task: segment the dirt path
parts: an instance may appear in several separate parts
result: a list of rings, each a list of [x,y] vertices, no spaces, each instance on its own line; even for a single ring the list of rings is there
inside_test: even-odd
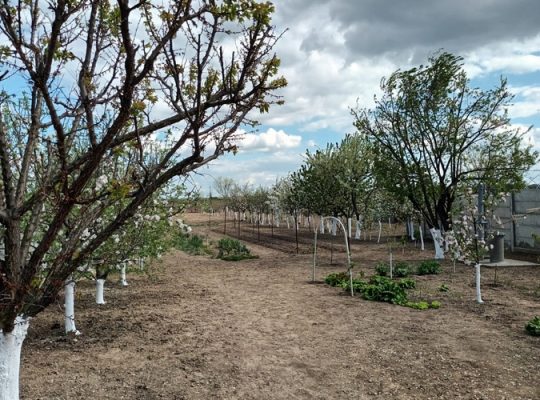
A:
[[[54,307],[34,320],[23,350],[22,393],[24,399],[404,399],[540,399],[540,340],[523,334],[522,321],[525,315],[540,314],[539,302],[526,291],[513,302],[508,299],[515,286],[487,290],[485,307],[473,304],[469,276],[464,272],[453,277],[452,294],[442,299],[443,309],[422,311],[348,297],[338,289],[309,282],[310,255],[292,255],[254,245],[249,246],[260,259],[233,263],[176,252],[166,257],[153,277],[131,275],[130,287],[123,289],[111,282],[106,291],[107,305],[99,307],[93,304],[91,283],[80,284],[77,308],[78,327],[84,334],[74,339],[62,336],[60,309]],[[420,291],[430,297],[439,279],[419,278]],[[538,285],[540,271],[527,271],[526,281]],[[324,274],[342,267],[322,267]],[[366,251],[364,256],[371,259],[375,255]]]

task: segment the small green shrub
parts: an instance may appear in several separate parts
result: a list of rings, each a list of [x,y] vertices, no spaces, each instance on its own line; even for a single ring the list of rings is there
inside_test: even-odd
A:
[[[410,268],[408,264],[408,263],[401,261],[396,263],[394,268],[393,275],[393,276],[398,277],[406,277],[410,275]]]
[[[429,303],[426,301],[421,301],[417,302],[408,302],[404,305],[408,307],[419,310],[435,309],[439,309],[441,305],[442,304],[438,301],[431,301],[433,302]]]
[[[223,238],[218,241],[218,258],[228,261],[239,261],[245,259],[258,258],[255,256],[253,256],[248,248],[238,240],[230,238]]]
[[[325,281],[328,285],[333,286],[340,286],[344,282],[348,282],[349,280],[349,276],[347,272],[340,272],[336,273],[332,273],[326,276]]]
[[[420,263],[417,268],[417,274],[420,275],[438,274],[441,270],[440,264],[436,261],[432,260],[428,260]]]
[[[403,288],[396,282],[386,277],[380,276],[374,276],[370,278],[369,284],[365,285],[361,293],[362,297],[367,300],[386,302],[394,304],[405,304],[407,300],[407,295],[404,288]]]
[[[177,249],[193,255],[199,255],[210,254],[210,250],[208,248],[204,243],[204,240],[200,237],[196,235],[182,234],[173,237],[173,246]]]
[[[361,293],[368,284],[367,282],[361,279],[353,279],[352,282],[353,287],[353,291],[356,293]],[[350,287],[351,283],[349,279],[345,279],[347,280],[342,281],[340,285],[345,291],[350,291]]]
[[[442,292],[448,292],[450,290],[448,286],[447,285],[443,283],[444,284],[441,284],[438,288],[439,291]]]
[[[425,310],[429,309],[429,303],[425,301],[420,301],[418,302],[408,302],[405,304],[407,307],[419,310]]]
[[[398,285],[403,288],[406,289],[414,289],[416,286],[416,282],[414,279],[410,278],[403,278],[398,281]]]
[[[432,301],[430,305],[430,308],[435,309],[439,309],[441,307],[441,303],[438,301]]]
[[[388,276],[389,274],[390,268],[389,264],[388,264],[384,262],[378,262],[375,267],[375,271],[376,275],[381,276]]]
[[[525,329],[530,335],[535,336],[540,336],[540,316],[535,316],[535,317],[528,321],[525,327]]]
[[[410,272],[409,265],[405,262],[401,261],[396,263],[393,267],[392,273],[393,277],[405,277],[409,276]],[[382,262],[376,263],[375,269],[376,275],[381,276],[390,276],[390,267],[388,263]]]

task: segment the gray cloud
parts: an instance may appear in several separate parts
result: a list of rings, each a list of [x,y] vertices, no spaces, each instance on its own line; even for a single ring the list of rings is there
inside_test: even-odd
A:
[[[307,50],[329,48],[333,39],[324,36],[324,23],[336,24],[344,36],[346,48],[350,58],[356,55],[371,56],[390,54],[394,56],[401,54],[410,57],[412,51],[416,58],[440,48],[459,53],[503,40],[524,39],[536,36],[540,31],[538,21],[540,13],[540,2],[536,0],[409,0],[405,1],[385,0],[335,0],[330,2],[309,0],[277,0],[276,5],[278,14],[277,18],[281,23],[294,29],[299,19],[311,14],[318,15],[321,25],[314,25],[309,35],[303,39],[302,49]]]

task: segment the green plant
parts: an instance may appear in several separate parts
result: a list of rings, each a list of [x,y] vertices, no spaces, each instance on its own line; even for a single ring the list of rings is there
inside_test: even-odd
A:
[[[172,240],[173,246],[177,249],[193,255],[200,255],[209,254],[210,252],[209,248],[204,244],[204,240],[200,237],[196,235],[182,234],[177,234]]]
[[[404,289],[414,289],[416,286],[416,282],[414,279],[410,278],[403,278],[398,281],[398,285]]]
[[[353,287],[353,291],[356,293],[361,293],[368,284],[367,282],[361,279],[353,279],[352,282]],[[340,283],[340,287],[344,289],[346,291],[350,291],[350,287],[351,283],[349,279],[346,279]]]
[[[388,276],[389,274],[390,268],[389,264],[388,264],[384,262],[378,262],[375,267],[375,271],[376,275],[381,276]]]
[[[238,240],[230,238],[223,238],[218,241],[218,258],[228,261],[239,261],[245,259],[257,258],[253,256],[248,248]]]
[[[409,264],[403,261],[400,261],[395,264],[393,272],[393,276],[398,277],[406,277],[410,275],[410,269]]]
[[[426,301],[421,301],[417,302],[408,302],[404,305],[408,307],[419,310],[436,309],[440,308],[441,304],[439,301],[433,301],[430,303]]]
[[[432,301],[430,305],[430,308],[435,309],[439,309],[441,305],[442,304],[438,301]]]
[[[420,301],[418,302],[408,302],[404,305],[407,306],[407,307],[419,310],[427,310],[429,307],[429,303],[425,301]]]
[[[535,336],[540,336],[540,316],[535,316],[535,317],[528,321],[525,327],[525,329],[530,335]]]
[[[448,286],[447,285],[443,283],[444,284],[441,284],[438,288],[439,291],[442,292],[448,292],[450,290]]]
[[[370,278],[369,284],[366,284],[361,291],[361,294],[364,299],[375,301],[379,301],[402,305],[406,303],[407,299],[407,295],[404,288],[399,285],[398,283],[386,277],[376,275]]]
[[[423,275],[436,274],[440,273],[441,269],[439,262],[432,260],[427,260],[420,263],[417,268],[417,274],[419,275]]]
[[[349,280],[349,276],[347,272],[339,272],[335,273],[332,273],[326,276],[325,281],[328,285],[333,286],[340,286],[344,282],[348,282]]]

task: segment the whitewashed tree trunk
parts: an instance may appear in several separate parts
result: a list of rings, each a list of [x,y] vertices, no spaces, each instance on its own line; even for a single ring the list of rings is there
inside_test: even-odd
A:
[[[96,279],[96,303],[101,305],[106,303],[104,300],[104,291],[105,279]]]
[[[476,299],[477,303],[482,304],[484,303],[482,299],[481,290],[481,278],[480,263],[476,263],[478,264],[475,264],[475,271],[476,291]]]
[[[378,230],[378,234],[377,243],[380,243],[380,241],[382,230],[382,223],[379,219],[378,224],[379,229]]]
[[[287,229],[290,229],[290,221],[289,216],[286,217]]]
[[[333,236],[336,236],[337,234],[337,223],[335,219],[333,219],[332,222],[331,232]]]
[[[442,238],[440,229],[432,228],[430,230],[433,239],[435,250],[435,259],[444,259],[444,254],[442,244]]]
[[[121,286],[125,287],[129,285],[127,281],[126,267],[126,263],[124,262],[122,265],[120,272],[120,282]]]
[[[325,233],[324,220],[322,216],[320,216],[320,218],[319,225],[320,225],[319,229],[321,234],[324,234]]]
[[[409,222],[410,237],[412,241],[416,240],[415,236],[414,227],[414,223],[412,219],[410,219]]]
[[[65,333],[67,334],[72,333],[76,335],[80,335],[80,332],[76,329],[75,320],[74,304],[75,302],[75,288],[76,284],[72,277],[69,277],[66,281],[64,290],[65,304],[64,303],[65,311]]]
[[[23,342],[27,334],[30,318],[18,316],[15,321],[15,326],[13,331],[8,333],[3,333],[0,329],[0,400],[19,400],[19,378],[21,350]]]
[[[347,221],[348,237],[351,238],[352,236],[352,219],[350,218],[349,217]]]
[[[424,251],[425,249],[425,247],[423,235],[423,222],[420,222],[419,225],[419,230],[421,246],[421,250]]]
[[[361,238],[361,221],[360,219],[356,219],[356,223],[355,238],[356,240],[360,240]]]
[[[393,254],[392,249],[390,249],[389,262],[389,275],[390,279],[393,279]]]
[[[327,219],[326,222],[326,229],[330,234],[332,229],[331,222],[331,221]]]

